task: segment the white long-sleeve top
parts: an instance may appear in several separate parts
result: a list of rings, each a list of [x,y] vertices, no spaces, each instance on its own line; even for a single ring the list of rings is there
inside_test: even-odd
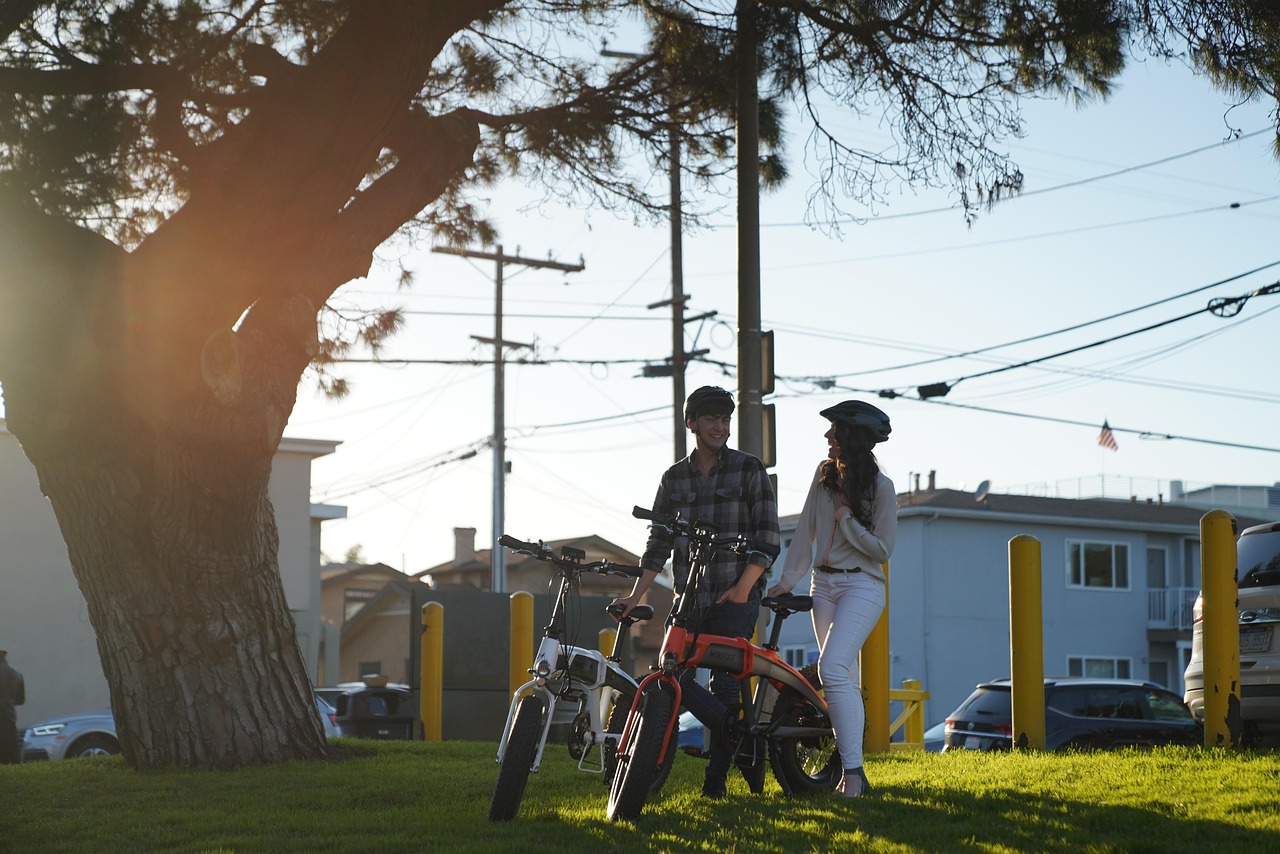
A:
[[[897,509],[895,488],[892,480],[882,473],[877,476],[872,511],[873,530],[869,530],[856,520],[848,506],[837,507],[831,495],[820,483],[823,466],[819,465],[805,500],[793,539],[787,550],[778,586],[790,591],[812,566],[825,566],[842,569],[858,568],[867,575],[885,581],[881,565],[890,559],[896,536]]]

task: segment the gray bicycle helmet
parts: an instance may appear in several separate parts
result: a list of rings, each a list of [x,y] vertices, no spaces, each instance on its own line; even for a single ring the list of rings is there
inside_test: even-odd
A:
[[[883,411],[871,404],[857,400],[847,400],[821,411],[822,416],[836,423],[867,429],[871,434],[876,444],[887,440],[891,431],[890,419]]]
[[[688,396],[685,407],[685,421],[696,421],[698,417],[708,414],[732,414],[735,408],[734,400],[731,393],[718,386],[702,386]]]

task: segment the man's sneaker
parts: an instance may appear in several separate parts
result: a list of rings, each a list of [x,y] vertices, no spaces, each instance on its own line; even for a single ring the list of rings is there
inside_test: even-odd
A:
[[[727,792],[725,781],[705,780],[702,789],[703,796],[708,798],[717,800],[727,798]]]

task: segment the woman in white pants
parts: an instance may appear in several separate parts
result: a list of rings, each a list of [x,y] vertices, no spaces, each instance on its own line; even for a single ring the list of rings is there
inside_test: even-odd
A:
[[[880,471],[872,449],[887,439],[891,429],[889,416],[871,404],[850,399],[821,412],[832,423],[827,433],[829,456],[820,463],[808,493],[778,583],[767,592],[771,596],[787,593],[812,568],[813,623],[820,652],[818,667],[844,771],[836,791],[849,798],[871,793],[863,767],[862,747],[865,713],[860,686],[859,652],[887,604],[883,565],[890,558],[896,534],[896,493],[892,481]]]

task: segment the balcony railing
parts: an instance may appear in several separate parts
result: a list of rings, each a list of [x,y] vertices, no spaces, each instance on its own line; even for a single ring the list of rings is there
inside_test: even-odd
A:
[[[1200,591],[1196,588],[1162,588],[1148,590],[1148,628],[1161,629],[1190,630],[1193,624],[1193,610],[1194,602]]]

